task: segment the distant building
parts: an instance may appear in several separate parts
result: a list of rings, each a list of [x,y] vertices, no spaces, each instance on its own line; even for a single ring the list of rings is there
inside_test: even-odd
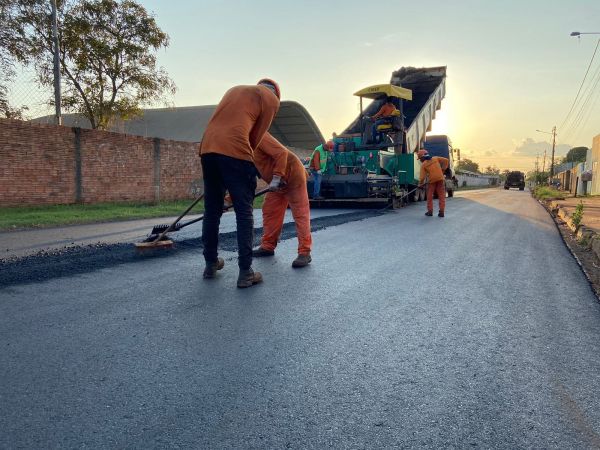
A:
[[[457,179],[459,187],[474,186],[479,186],[483,187],[490,186],[495,186],[499,185],[499,175],[486,175],[470,171],[464,170],[455,170],[455,175]]]
[[[207,125],[217,105],[197,106],[150,109],[144,109],[141,116],[127,121],[117,120],[112,123],[108,131],[141,136],[188,142],[200,142]],[[298,103],[293,101],[281,101],[278,113],[274,119],[269,132],[283,144],[297,150],[303,156],[325,140],[316,124],[306,109]],[[80,114],[64,114],[63,119],[63,125],[75,127],[90,128],[90,122]],[[50,124],[54,124],[54,116],[46,116],[32,120],[32,122]]]

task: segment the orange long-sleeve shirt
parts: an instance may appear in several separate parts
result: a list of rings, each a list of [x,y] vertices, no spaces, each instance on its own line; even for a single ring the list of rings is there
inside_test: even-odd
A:
[[[265,182],[270,183],[274,175],[280,175],[289,188],[296,188],[302,186],[304,189],[306,185],[306,171],[302,163],[298,157],[267,132],[254,153],[254,163],[261,176]]]
[[[428,176],[429,182],[433,183],[444,180],[444,172],[449,166],[449,159],[442,157],[433,157],[429,160],[422,161],[420,173],[419,184],[423,184],[425,177]]]
[[[250,86],[237,86],[228,90],[217,107],[206,128],[200,146],[200,155],[210,153],[218,153],[238,159],[253,161],[253,153],[272,123],[273,119],[279,108],[279,100],[275,94],[265,86],[257,85]]]
[[[386,117],[392,115],[392,114],[397,108],[392,104],[384,103],[381,107],[377,113],[372,116],[372,119],[376,119],[380,117]]]

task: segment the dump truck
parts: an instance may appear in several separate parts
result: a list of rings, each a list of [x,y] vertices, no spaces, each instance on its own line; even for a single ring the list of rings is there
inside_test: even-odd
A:
[[[525,173],[518,171],[510,171],[507,175],[504,187],[505,190],[509,190],[512,187],[516,187],[520,190],[525,190]]]
[[[404,67],[392,73],[391,83],[369,86],[354,93],[360,100],[360,114],[342,133],[334,138],[334,150],[328,153],[327,168],[322,177],[321,194],[324,199],[311,199],[311,206],[337,206],[347,204],[354,207],[388,205],[399,207],[407,201],[425,200],[425,190],[417,188],[420,170],[420,164],[414,153],[426,140],[426,133],[431,130],[431,124],[445,94],[446,66],[427,68]],[[391,99],[398,112],[385,123],[375,123],[370,119],[387,100]],[[313,179],[310,175],[307,185],[309,194],[313,193]],[[373,101],[365,107],[363,103],[365,99]]]

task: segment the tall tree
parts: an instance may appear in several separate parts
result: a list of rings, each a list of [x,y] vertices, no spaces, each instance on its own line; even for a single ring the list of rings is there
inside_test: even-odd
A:
[[[566,155],[562,160],[562,163],[575,162],[585,162],[588,149],[587,147],[575,147],[570,149]]]
[[[488,166],[484,169],[483,174],[490,175],[499,175],[500,173],[500,169],[494,165],[489,165],[491,166]]]
[[[146,9],[132,0],[57,0],[58,12],[60,48],[59,55],[63,86],[62,104],[66,110],[81,113],[89,120],[92,128],[106,128],[112,118],[126,119],[138,114],[141,107],[163,100],[167,94],[173,94],[177,88],[164,69],[157,67],[155,52],[168,46],[169,39]],[[53,60],[52,29],[50,21],[50,6],[47,0],[13,0],[13,11],[17,22],[12,36],[19,44],[12,47],[12,54],[24,63],[34,65],[42,85],[53,86]]]
[[[479,164],[467,158],[462,158],[457,164],[456,169],[459,170],[464,170],[478,173],[479,171]]]

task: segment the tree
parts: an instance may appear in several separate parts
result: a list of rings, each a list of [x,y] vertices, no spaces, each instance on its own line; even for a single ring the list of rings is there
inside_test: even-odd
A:
[[[467,158],[462,158],[457,164],[456,169],[458,170],[462,170],[474,172],[478,173],[479,171],[479,164]]]
[[[490,165],[492,166],[488,166],[484,169],[483,174],[490,175],[499,175],[500,173],[500,169],[494,165]]]
[[[588,149],[587,147],[575,147],[570,149],[566,155],[562,160],[561,163],[578,162],[585,162]]]
[[[0,21],[3,25],[0,28],[0,115],[9,118],[21,118],[22,114],[23,108],[17,108],[10,105],[8,98],[8,85],[13,79],[15,75],[14,62],[11,52],[12,39],[13,39],[11,27],[11,4],[12,0],[0,0]]]
[[[127,119],[139,114],[141,107],[162,100],[166,94],[173,94],[177,88],[164,69],[157,68],[155,51],[168,46],[169,38],[158,26],[155,20],[143,7],[132,0],[57,0],[60,47],[59,56],[63,87],[62,104],[66,110],[80,113],[88,119],[92,128],[105,129],[113,118]],[[53,86],[53,51],[49,1],[44,0],[13,0],[14,25],[12,53],[20,62],[34,65],[41,84],[45,86]]]

